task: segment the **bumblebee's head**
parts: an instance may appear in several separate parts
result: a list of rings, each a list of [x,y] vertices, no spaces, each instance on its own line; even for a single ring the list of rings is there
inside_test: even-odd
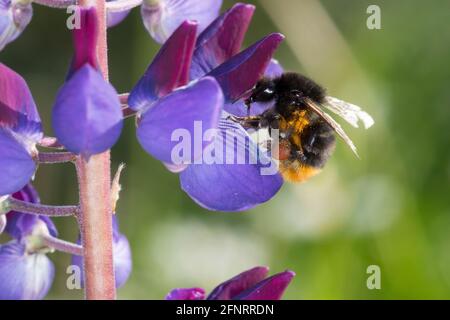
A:
[[[245,104],[249,106],[251,103],[258,102],[267,102],[271,101],[275,98],[276,94],[275,89],[276,89],[276,85],[274,81],[270,79],[261,79],[256,85],[252,92],[251,96],[247,99],[245,100]]]

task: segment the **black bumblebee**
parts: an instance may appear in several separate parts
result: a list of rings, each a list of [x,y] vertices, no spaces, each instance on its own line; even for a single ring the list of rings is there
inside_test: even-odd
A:
[[[252,103],[259,102],[264,103],[274,101],[274,106],[258,116],[239,117],[231,116],[232,120],[239,123],[245,128],[263,129],[267,128],[272,137],[277,128],[279,145],[277,154],[272,153],[273,157],[279,160],[280,172],[285,180],[295,182],[302,182],[319,173],[335,149],[335,132],[339,135],[357,156],[356,147],[337,122],[321,109],[324,107],[332,111],[357,128],[360,119],[366,128],[370,127],[374,122],[371,116],[356,106],[326,95],[325,89],[310,79],[297,73],[285,73],[278,77],[273,79],[264,78],[251,90],[250,95],[245,101],[249,109]]]

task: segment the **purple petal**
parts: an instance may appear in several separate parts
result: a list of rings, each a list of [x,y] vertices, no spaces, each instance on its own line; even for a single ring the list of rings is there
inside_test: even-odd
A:
[[[153,39],[160,43],[164,43],[181,23],[186,20],[190,20],[197,21],[199,25],[198,33],[202,32],[218,15],[223,0],[157,0],[155,1],[144,1],[141,8],[141,13],[144,24]]]
[[[125,10],[127,11],[119,12],[108,12],[107,15],[107,24],[108,28],[111,28],[118,25],[119,24],[128,16],[131,10]]]
[[[257,147],[243,128],[230,121],[221,120],[219,127],[223,131],[215,137],[213,149],[210,153],[218,157],[218,161],[205,161],[201,164],[191,164],[180,175],[181,187],[189,196],[201,206],[210,210],[225,211],[240,211],[247,210],[272,198],[281,188],[283,181],[273,161]],[[208,154],[205,148],[204,159]]]
[[[189,73],[195,42],[197,23],[189,21],[184,21],[163,46],[147,69],[144,75],[139,81],[130,94],[128,101],[130,108],[136,111],[141,111],[148,107],[156,100],[170,93],[176,88],[187,84],[189,80]]]
[[[33,144],[42,139],[43,135],[41,121],[34,101],[30,91],[24,79],[18,74],[0,62],[0,128],[8,129],[13,131],[17,134],[17,138],[21,141],[28,150],[32,149]]]
[[[115,280],[116,288],[120,288],[125,284],[129,277],[131,273],[132,269],[132,264],[131,251],[129,243],[127,239],[124,235],[119,232],[117,219],[115,215],[113,215],[113,256],[115,275]],[[83,271],[83,256],[72,255],[72,264],[78,266]],[[81,286],[84,286],[84,276],[82,273],[81,282]],[[77,241],[80,243],[80,240]]]
[[[79,9],[80,19],[80,28],[73,28],[74,56],[69,77],[76,71],[87,63],[97,70],[98,67],[97,62],[96,49],[98,29],[97,22],[97,13],[95,7],[87,8],[81,8]]]
[[[161,161],[170,164],[181,164],[185,162],[191,163],[201,155],[203,148],[210,143],[201,140],[201,145],[191,144],[194,150],[187,154],[183,154],[182,161],[173,161],[172,152],[176,146],[181,142],[172,136],[178,132],[187,133],[191,137],[198,135],[202,138],[204,132],[210,129],[217,128],[217,126],[223,104],[223,96],[220,87],[217,83],[214,78],[206,77],[184,88],[175,91],[166,97],[161,99],[150,109],[143,115],[138,127],[137,132],[138,139],[144,149],[150,154]]]
[[[290,271],[286,271],[275,275],[261,282],[255,286],[242,293],[234,298],[236,300],[280,300],[295,274],[294,272]]]
[[[191,72],[191,79],[199,78],[206,74],[239,52],[246,33],[255,9],[253,5],[238,3],[229,10],[216,19],[206,30],[202,32],[197,41],[197,45],[193,57]]]
[[[205,293],[204,289],[200,288],[176,288],[178,289],[173,289],[165,298],[165,300],[204,300],[205,298]]]
[[[247,107],[242,99],[233,103],[231,102],[226,104],[225,109],[230,113],[237,116],[248,116],[248,111]],[[273,78],[281,75],[284,71],[278,61],[272,58],[264,74],[264,77]],[[252,103],[250,110],[250,116],[262,114],[265,111],[273,106],[275,102],[269,102],[267,103]]]
[[[63,86],[58,93],[55,104],[53,108],[53,115],[52,122],[55,133],[59,141],[70,151],[88,157],[91,155],[100,153],[109,149],[113,146],[119,137],[122,129],[123,123],[122,113],[118,96],[116,91],[109,83],[105,81],[100,73],[87,64],[74,73],[74,74]]]
[[[227,102],[232,102],[241,97],[243,93],[251,89],[263,75],[276,49],[284,38],[281,34],[275,33],[267,36],[221,65],[209,73],[210,76],[214,76],[220,84],[223,90]]]
[[[114,263],[115,275],[116,287],[121,287],[125,284],[129,277],[131,273],[132,269],[132,264],[131,249],[129,243],[127,239],[124,235],[120,233],[117,219],[116,215],[113,215],[113,251]]]
[[[25,246],[14,240],[6,244],[0,246],[0,300],[36,300],[43,299],[47,294],[54,280],[54,268],[53,263],[49,260],[45,254],[35,253],[25,253]]]
[[[267,68],[266,69],[264,76],[268,78],[274,78],[282,75],[284,71],[284,70],[280,63],[275,59],[271,59],[271,60]]]
[[[12,237],[16,239],[20,239],[32,233],[34,228],[38,226],[39,221],[42,221],[46,224],[49,231],[52,236],[57,236],[58,233],[55,226],[50,218],[45,216],[41,216],[29,214],[14,211],[10,211],[12,212],[7,213],[8,222],[6,230]],[[13,198],[27,202],[34,203],[41,203],[37,192],[31,184],[27,184],[24,188],[17,192],[12,195]]]
[[[21,2],[19,1],[4,0],[0,0],[0,51],[9,43],[13,41],[20,36],[20,35],[29,23],[31,20],[33,12],[31,1],[27,3],[26,1]]]
[[[254,286],[261,281],[266,278],[269,271],[269,267],[256,267],[242,273],[223,283],[214,289],[207,299],[210,300],[232,300],[236,296],[248,289]]]
[[[23,145],[13,138],[11,134],[0,128],[0,166],[1,170],[0,179],[0,196],[14,193],[24,187],[30,180],[33,176],[36,170],[36,165],[28,152]]]
[[[108,28],[114,27],[115,26],[119,24],[127,17],[131,10],[123,10],[125,11],[117,12],[107,12],[107,24]],[[108,2],[112,2],[117,1],[119,0],[105,0]]]

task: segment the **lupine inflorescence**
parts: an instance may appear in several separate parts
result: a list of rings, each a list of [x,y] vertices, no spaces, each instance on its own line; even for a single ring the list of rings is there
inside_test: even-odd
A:
[[[82,238],[75,244],[57,238],[57,231],[51,220],[52,216],[76,216],[79,222],[86,213],[81,205],[53,207],[40,204],[36,191],[31,184],[39,164],[66,162],[76,162],[79,177],[84,177],[79,163],[88,164],[94,156],[110,151],[120,136],[124,120],[131,116],[136,118],[136,137],[146,152],[160,161],[170,171],[179,175],[181,188],[199,205],[210,210],[227,211],[244,211],[267,201],[275,195],[283,184],[279,174],[261,175],[261,168],[271,163],[270,155],[251,139],[247,131],[229,119],[229,114],[242,115],[247,112],[240,98],[263,76],[272,77],[282,73],[282,67],[272,58],[284,35],[276,33],[269,34],[242,51],[241,47],[255,9],[253,5],[237,4],[219,16],[222,0],[145,0],[141,7],[143,22],[151,37],[162,45],[141,78],[128,94],[119,94],[104,76],[98,57],[99,12],[95,6],[83,5],[78,9],[80,28],[72,30],[74,52],[65,81],[57,93],[52,111],[52,125],[56,138],[44,136],[38,109],[26,81],[8,66],[0,63],[0,231],[8,233],[13,240],[0,246],[0,299],[40,299],[45,297],[53,282],[55,268],[47,255],[57,249],[72,254],[72,264],[82,269],[87,266],[83,256],[89,248],[83,247]],[[209,295],[208,299],[279,299],[294,275],[288,271],[266,279],[268,268],[258,267],[243,273],[221,285]],[[131,273],[131,254],[128,239],[119,232],[117,218],[113,213],[120,188],[120,172],[112,182],[109,207],[112,224],[112,251],[115,273],[115,284],[117,288],[125,283]],[[24,31],[32,16],[31,0],[0,0],[0,50],[13,41]],[[111,0],[106,3],[108,28],[119,24],[139,1]],[[179,141],[174,138],[174,131],[197,135],[197,129],[203,138],[209,132],[209,137],[182,152],[181,161],[173,158]],[[200,289],[175,289],[166,299],[204,299],[204,291]],[[63,7],[74,4],[71,0],[58,1],[38,0],[40,4]],[[227,161],[239,158],[239,148],[243,148],[246,157],[256,161]],[[263,111],[269,106],[254,104],[252,115]],[[230,130],[240,143],[226,137]],[[41,148],[56,148],[56,152],[44,152]],[[80,231],[92,228],[80,222]],[[207,153],[215,160],[209,163],[205,158]],[[84,275],[90,270],[83,270],[81,282],[84,286]],[[225,162],[215,161],[220,153]]]

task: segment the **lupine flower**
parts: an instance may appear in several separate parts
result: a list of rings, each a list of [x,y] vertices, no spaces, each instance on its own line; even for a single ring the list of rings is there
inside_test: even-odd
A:
[[[166,300],[206,300],[221,300],[280,300],[295,274],[293,271],[286,271],[267,278],[269,270],[267,267],[256,267],[242,273],[223,283],[218,286],[206,297],[204,289],[198,288],[180,288],[172,290],[166,297]]]
[[[113,256],[115,276],[116,287],[118,288],[123,286],[126,282],[131,274],[132,266],[131,251],[129,243],[127,239],[124,235],[120,233],[118,224],[117,219],[115,215],[113,215]],[[72,258],[72,264],[78,266],[83,271],[83,257],[75,255]],[[84,286],[84,275],[82,275],[81,280],[81,285]]]
[[[0,63],[0,166],[1,170],[0,175],[0,196],[11,194],[19,190],[27,184],[35,173],[36,167],[33,157],[36,153],[36,143],[40,141],[43,135],[41,121],[34,101],[30,91],[24,79],[15,72],[4,65]]]
[[[49,291],[54,279],[54,265],[46,255],[50,249],[43,245],[40,240],[40,235],[48,235],[57,236],[57,232],[55,226],[49,218],[12,211],[7,214],[7,220],[6,231],[14,240],[0,246],[0,300],[9,299],[7,300],[43,299]],[[28,185],[21,190],[11,195],[17,199],[29,202],[38,203],[39,199],[35,190],[31,185]]]
[[[27,0],[0,0],[0,51],[9,43],[17,39],[29,23],[31,20],[33,11],[32,8],[31,1]]]
[[[145,110],[138,125],[137,134],[140,143],[147,152],[164,163],[172,172],[180,172],[181,187],[196,202],[207,209],[225,211],[239,211],[251,208],[272,198],[282,185],[282,179],[278,174],[268,175],[261,175],[261,168],[271,161],[267,154],[260,152],[245,130],[227,119],[233,103],[245,92],[252,88],[265,73],[271,62],[272,55],[284,37],[279,34],[272,34],[265,37],[247,49],[239,53],[242,42],[254,11],[254,7],[250,5],[238,4],[219,17],[201,33],[196,42],[191,66],[188,72],[192,84],[167,94],[178,86],[169,84],[184,85],[179,81],[173,81],[181,78],[187,82],[184,72],[191,54],[188,50],[176,51],[180,47],[187,44],[184,37],[178,37],[183,25],[168,40],[143,77],[133,90],[129,98],[129,106],[135,110]],[[183,156],[184,163],[174,163],[172,152],[176,144],[172,136],[175,128],[187,129],[191,136],[195,136],[194,121],[202,121],[201,134],[209,129],[220,129],[214,138],[189,152],[189,157]],[[198,163],[206,148],[212,145],[216,151],[225,149],[224,158],[235,157],[239,146],[225,137],[226,132],[231,132],[237,137],[245,140],[245,158],[257,158],[256,163],[236,164],[223,164]],[[162,78],[157,71],[167,65],[171,66],[166,78]],[[219,93],[212,83],[219,83],[225,100],[215,98]],[[165,94],[154,94],[159,90]]]
[[[144,0],[141,9],[141,13],[144,24],[153,39],[160,43],[164,43],[184,20],[192,20],[198,22],[198,33],[202,32],[218,15],[223,0]]]
[[[96,12],[94,8],[81,9],[81,28],[73,31],[75,54],[68,78],[58,93],[53,110],[52,124],[59,142],[65,146],[71,152],[82,155],[87,158],[92,155],[103,152],[111,148],[120,136],[123,124],[123,118],[119,99],[116,90],[102,76],[97,66],[96,53],[97,25]]]

